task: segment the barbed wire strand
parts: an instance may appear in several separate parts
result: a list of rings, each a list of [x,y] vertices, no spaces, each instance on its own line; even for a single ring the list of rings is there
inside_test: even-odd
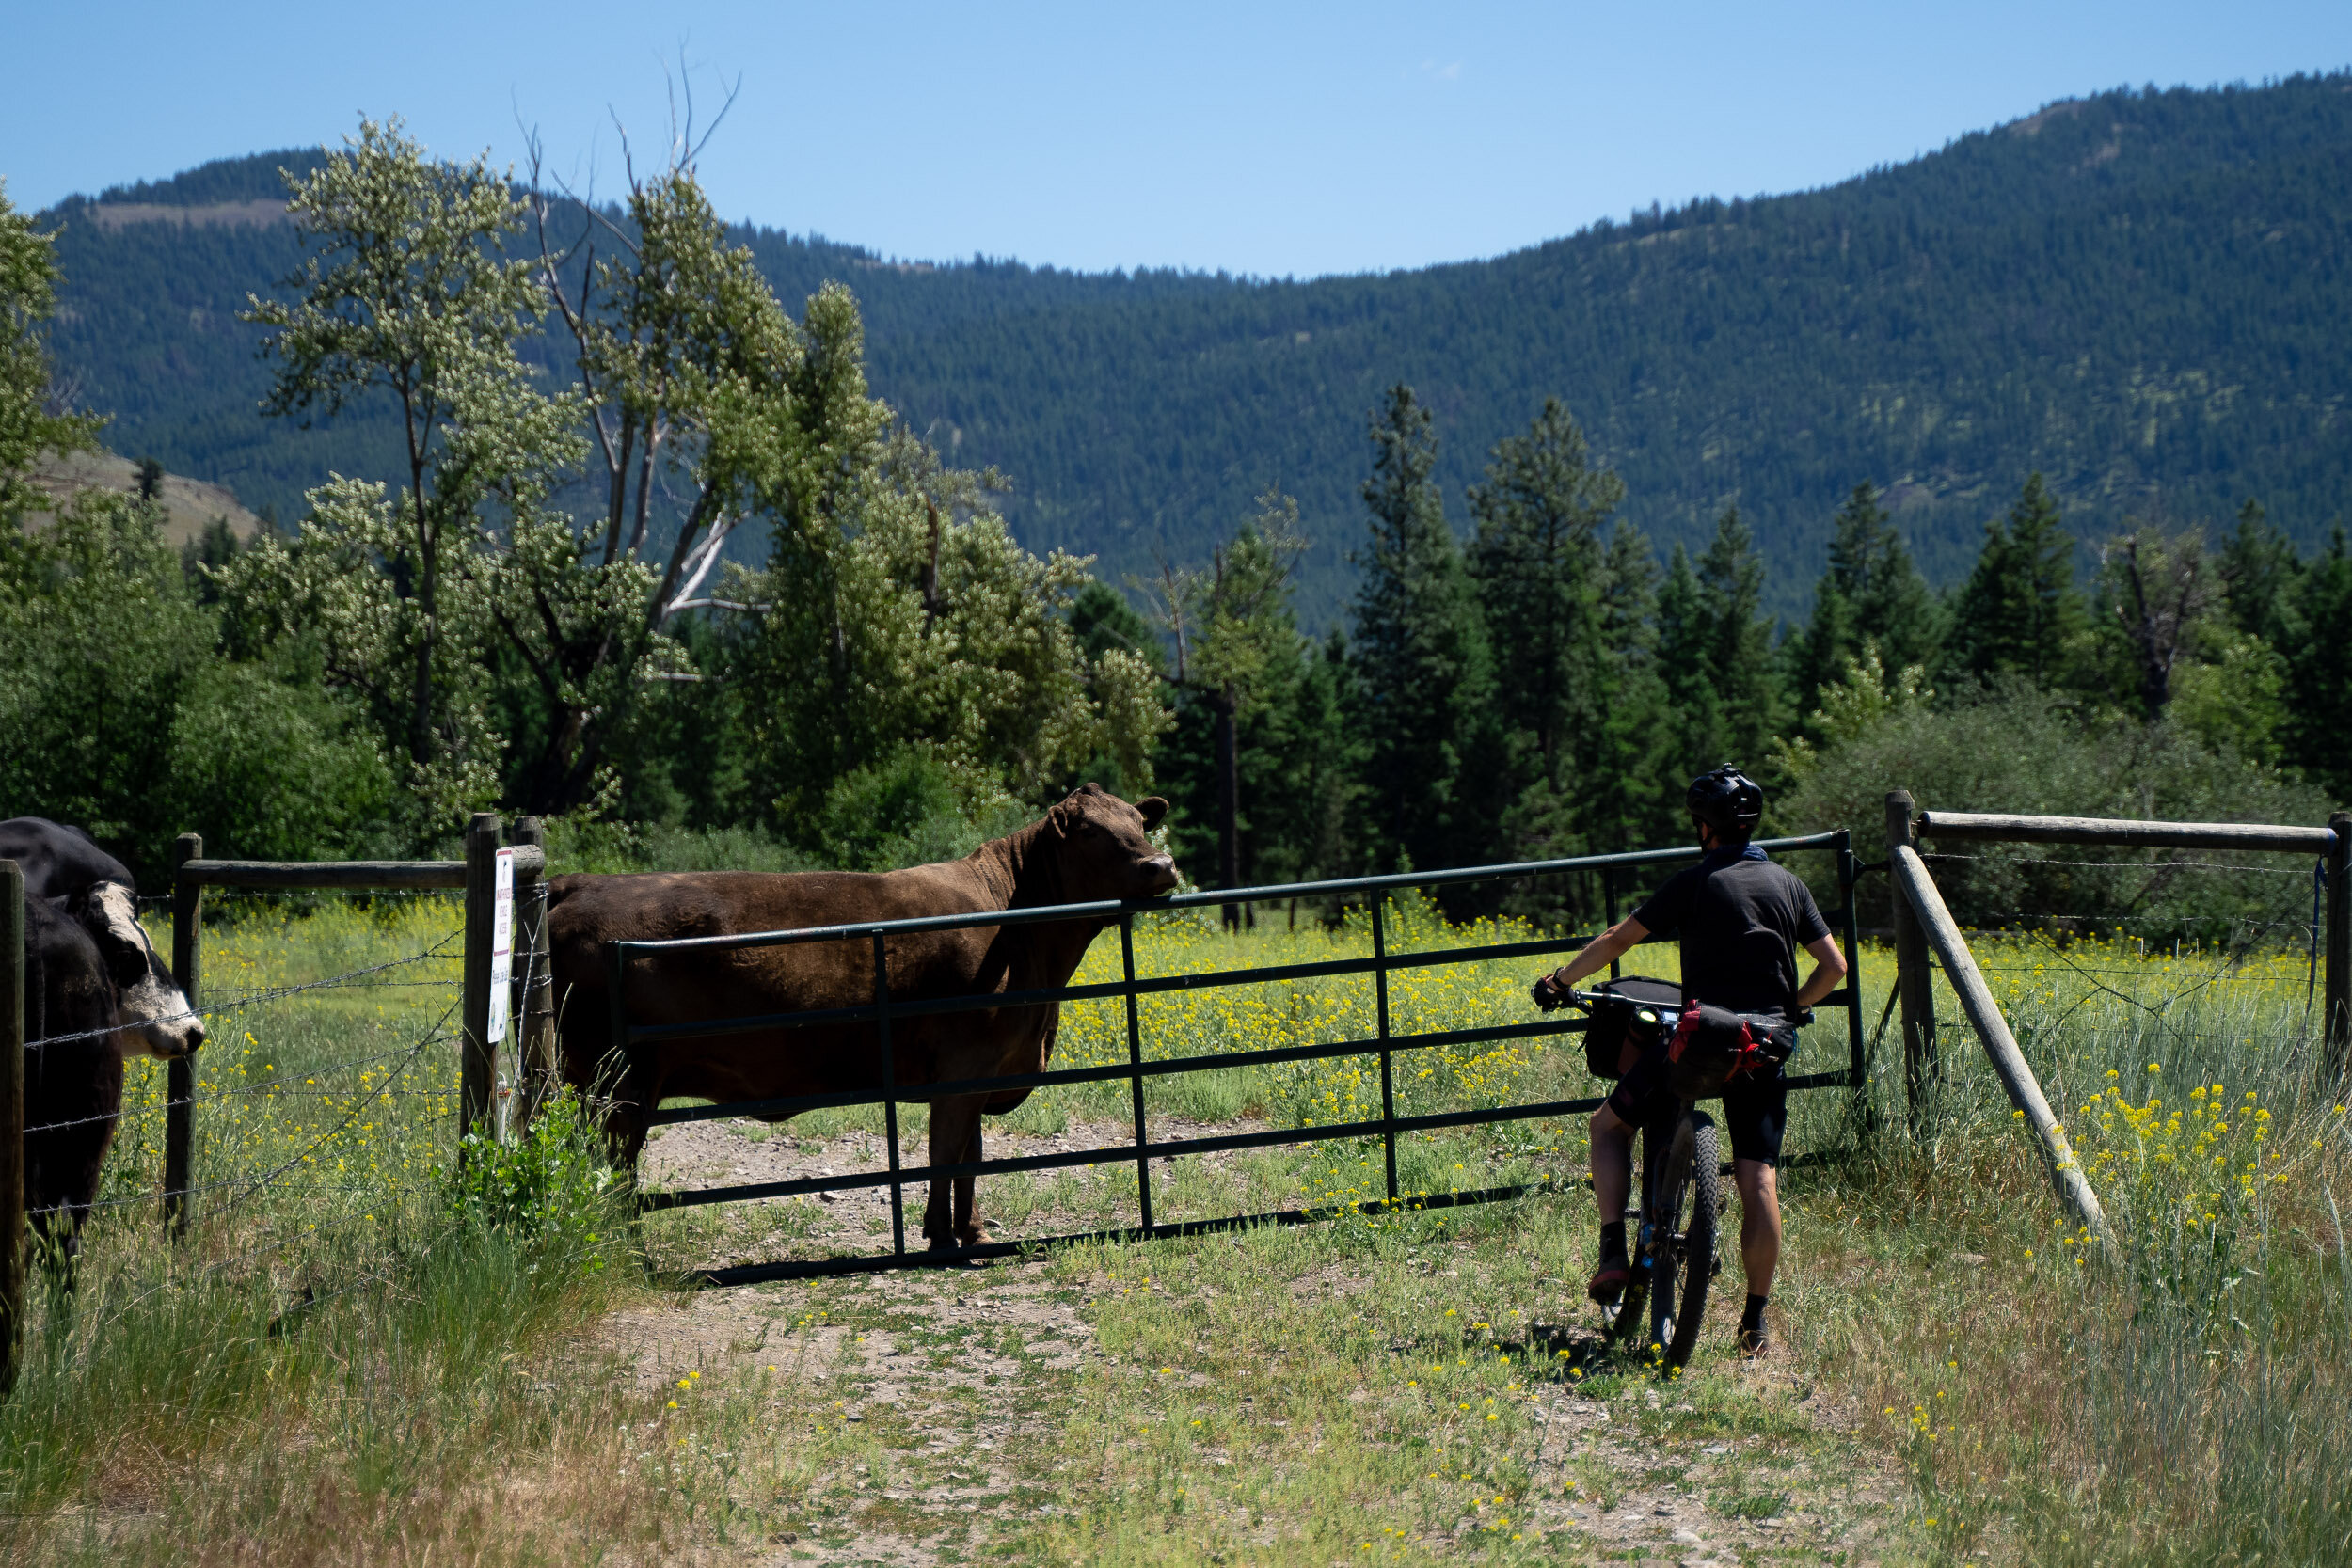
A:
[[[1973,862],[2019,866],[2051,865],[2063,867],[2144,871],[2158,870],[2201,870],[2233,872],[2250,872],[2262,875],[2302,878],[2311,874],[2302,868],[2245,863],[2175,861],[2084,861],[2042,857],[1975,854],[1947,851],[1920,851],[1921,860],[1932,862]]]
[[[171,1099],[98,1116],[25,1127],[24,1135],[66,1130],[105,1121],[127,1121],[182,1105],[193,1105],[200,1101],[247,1096],[314,1099],[331,1098],[344,1091],[273,1082],[238,1087],[214,1087],[208,1094]],[[295,1069],[310,1077],[365,1066],[398,1056],[415,1056],[415,1047],[402,1047],[331,1063]],[[439,1097],[451,1092],[446,1089],[404,1089],[388,1086],[403,1069],[386,1074],[388,1085],[359,1091],[364,1101],[386,1097]],[[517,982],[527,994],[538,976],[535,956],[528,959]],[[87,1036],[54,1037],[39,1044],[46,1044],[90,1037]],[[462,1039],[462,1032],[447,1037]]]
[[[446,958],[449,943],[462,940],[462,932],[453,933],[433,947],[411,956],[315,981],[240,996],[228,1002],[185,1010],[175,1014],[24,1042],[24,1049],[31,1050],[122,1034],[156,1024],[183,1022],[238,1012],[313,991],[337,989],[373,989],[350,985],[355,978]],[[456,984],[450,981],[424,983],[428,986]]]

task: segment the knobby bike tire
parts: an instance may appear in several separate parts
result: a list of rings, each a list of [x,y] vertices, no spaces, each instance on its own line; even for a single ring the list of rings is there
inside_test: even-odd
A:
[[[1668,1276],[1676,1298],[1669,1324],[1653,1324],[1652,1343],[1660,1345],[1665,1367],[1677,1370],[1688,1362],[1699,1342],[1715,1264],[1720,1210],[1719,1133],[1710,1117],[1694,1111],[1684,1124],[1689,1136],[1677,1138],[1676,1164],[1679,1165],[1689,1209],[1687,1224],[1680,1225],[1674,1266]]]
[[[1648,1305],[1643,1346],[1653,1363],[1666,1364],[1681,1302],[1681,1276],[1683,1212],[1689,1196],[1695,1150],[1693,1112],[1687,1110],[1666,1128],[1655,1149],[1645,1150],[1645,1211],[1650,1237]]]
[[[1661,1196],[1671,1191],[1669,1165],[1675,1154],[1676,1135],[1664,1135],[1666,1129],[1645,1126],[1638,1129],[1636,1208],[1627,1216],[1631,1233],[1632,1273],[1627,1287],[1606,1324],[1608,1341],[1622,1348],[1652,1346],[1655,1337],[1651,1331],[1658,1300],[1673,1301],[1673,1282],[1657,1280],[1657,1256],[1644,1237],[1674,1227],[1678,1204],[1667,1201],[1661,1212]]]

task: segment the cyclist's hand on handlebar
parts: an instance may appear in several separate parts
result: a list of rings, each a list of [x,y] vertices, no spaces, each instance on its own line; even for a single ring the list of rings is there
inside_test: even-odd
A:
[[[1531,989],[1532,998],[1540,1010],[1549,1012],[1569,1005],[1573,995],[1571,989],[1558,984],[1556,971],[1545,974],[1536,980]]]

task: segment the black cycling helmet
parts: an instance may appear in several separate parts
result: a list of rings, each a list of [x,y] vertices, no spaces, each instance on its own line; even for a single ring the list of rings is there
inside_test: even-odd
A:
[[[1744,838],[1752,834],[1760,818],[1764,797],[1759,786],[1729,762],[1692,782],[1685,800],[1691,816],[1724,836]]]

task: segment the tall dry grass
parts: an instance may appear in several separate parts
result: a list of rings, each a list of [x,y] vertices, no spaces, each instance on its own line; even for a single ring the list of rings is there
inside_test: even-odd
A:
[[[1954,1030],[1944,1038],[1945,1077],[1927,1100],[1916,1139],[1898,1132],[1790,1185],[1799,1280],[1788,1307],[1804,1354],[1820,1370],[1859,1391],[1915,1476],[1918,1528],[1935,1556],[2074,1563],[2319,1562],[2352,1552],[2352,1279],[2345,1268],[2346,1141],[2342,1085],[2314,1033],[2305,956],[2285,949],[2249,955],[2022,937],[1979,941],[1976,952],[2100,1194],[2120,1247],[2108,1262],[2065,1220],[2029,1142],[1969,1037]],[[1880,1076],[1881,1119],[1899,1130],[1905,1111]],[[1947,991],[1939,1016],[1960,1017]]]

